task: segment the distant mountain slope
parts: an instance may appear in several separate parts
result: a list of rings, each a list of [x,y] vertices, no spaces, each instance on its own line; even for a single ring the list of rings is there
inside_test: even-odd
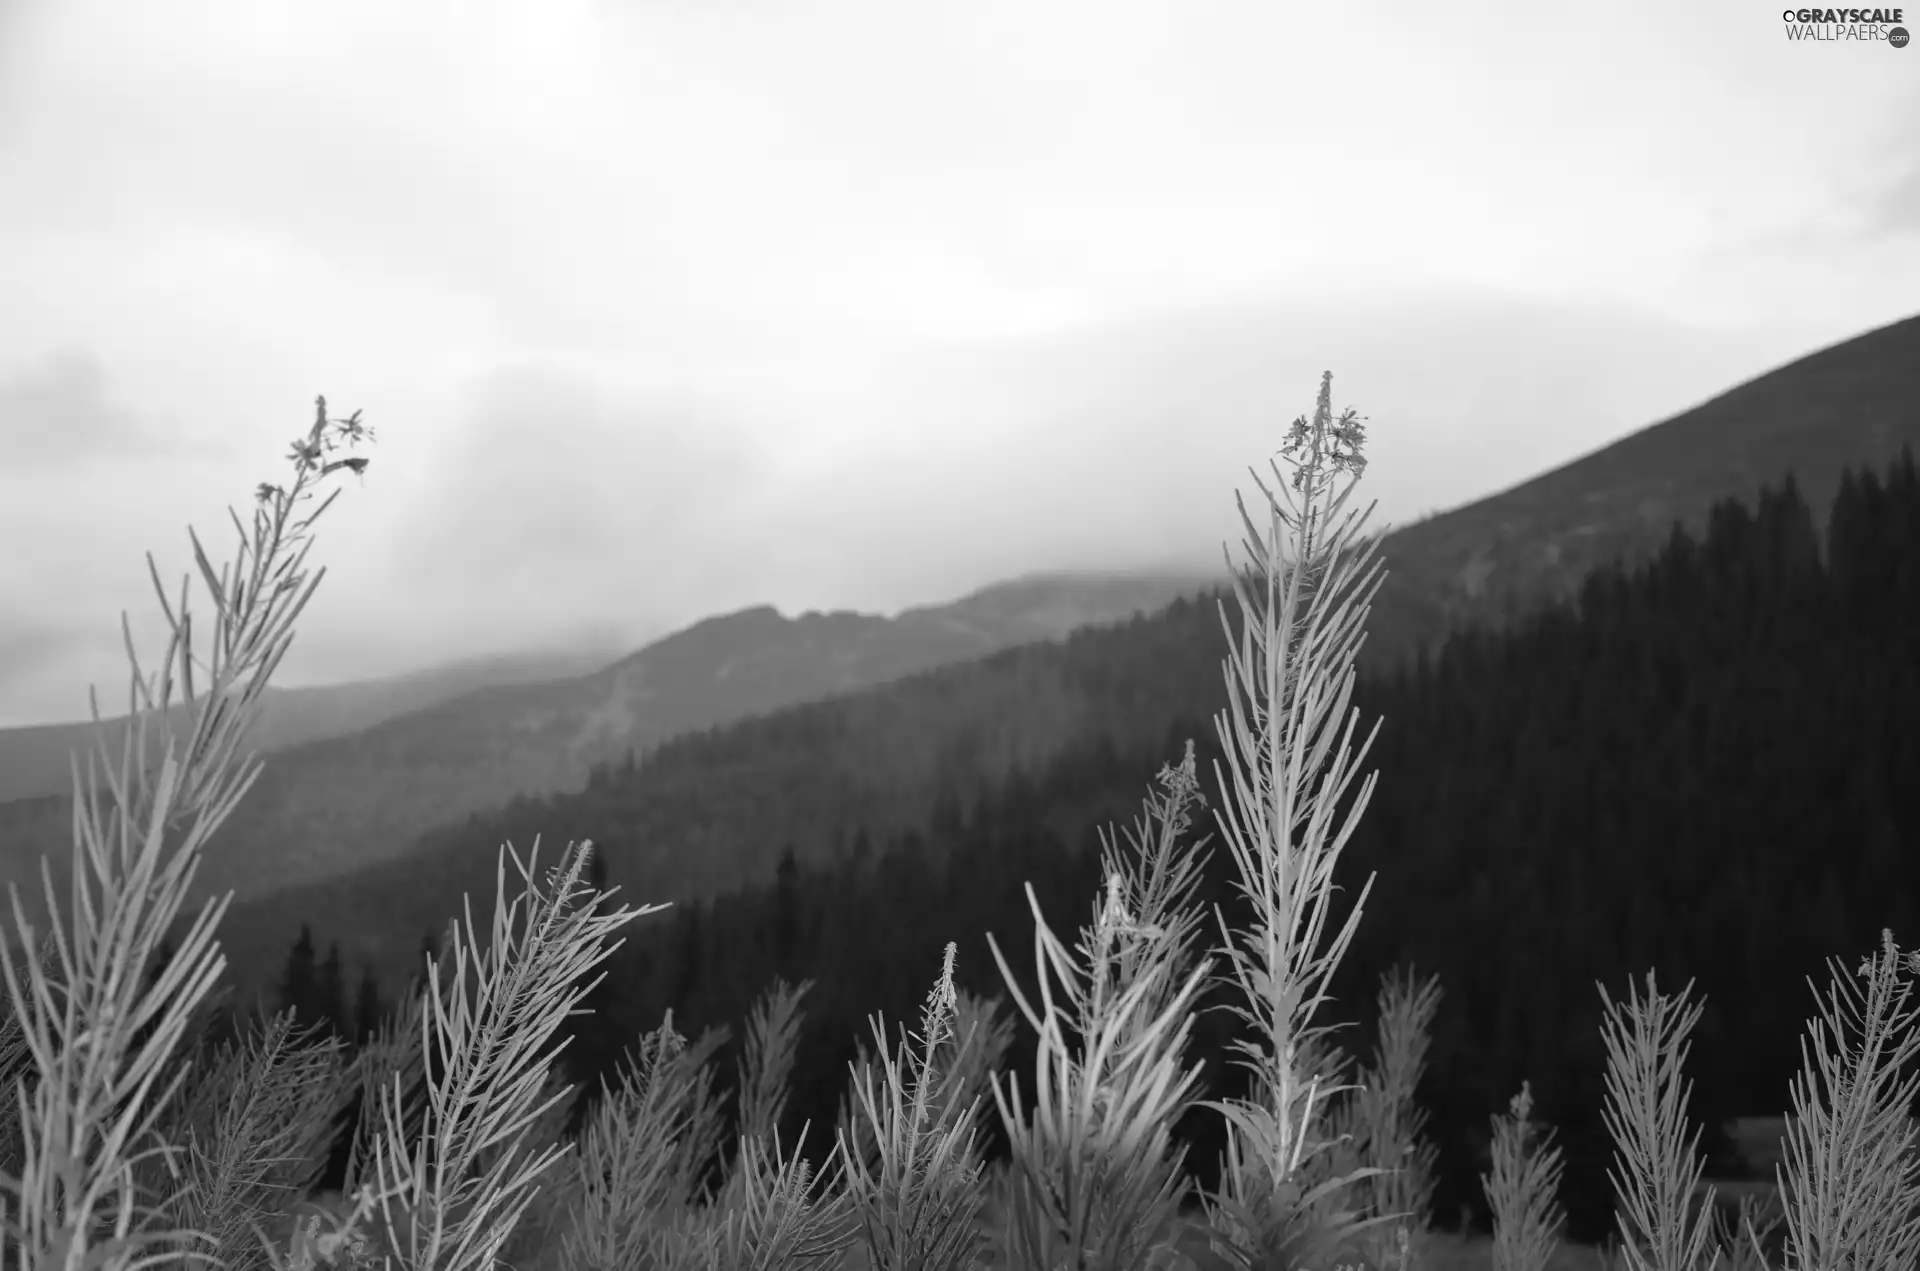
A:
[[[641,902],[692,897],[767,875],[785,842],[815,860],[842,847],[855,825],[880,833],[918,824],[941,789],[960,796],[1018,764],[1045,763],[1072,741],[1104,736],[1125,748],[1178,750],[1173,721],[1203,717],[1221,698],[1222,639],[1216,606],[1183,602],[1122,627],[1083,631],[1061,646],[1031,646],[669,743],[630,773],[615,773],[598,789],[544,801],[526,800],[468,823],[451,822],[362,876],[343,875],[231,910],[225,930],[234,947],[266,960],[303,917],[321,922],[346,953],[394,974],[410,963],[421,932],[455,909],[463,891],[484,903],[491,895],[496,850],[505,839],[524,849],[540,834],[547,861],[570,838],[594,837],[607,852],[611,875]],[[1392,574],[1370,624],[1369,661],[1377,665],[1441,636],[1448,622],[1498,619],[1507,604],[1523,612],[1574,589],[1588,567],[1614,555],[1639,560],[1666,540],[1675,518],[1698,526],[1714,498],[1751,498],[1761,483],[1791,471],[1822,522],[1843,466],[1880,468],[1904,442],[1920,448],[1920,321],[1908,321],[1811,356],[1524,485],[1389,535],[1381,548]]]
[[[1663,543],[1676,519],[1698,530],[1714,500],[1726,497],[1753,498],[1760,485],[1790,471],[1823,527],[1843,466],[1881,466],[1906,443],[1920,443],[1920,316],[1881,328],[1809,355],[1516,487],[1392,533],[1382,546],[1390,572],[1368,646],[1371,664],[1400,659],[1422,643],[1431,644],[1453,625],[1500,622],[1508,611],[1525,612],[1552,598],[1568,596],[1589,570],[1613,558],[1639,559]]]
[[[372,965],[390,987],[410,972],[423,934],[440,929],[468,893],[479,916],[493,900],[497,850],[510,841],[523,857],[538,838],[543,866],[570,840],[592,837],[626,900],[647,903],[691,899],[766,876],[789,842],[803,861],[829,858],[861,827],[878,836],[921,826],[942,789],[961,803],[1015,767],[1042,764],[1076,741],[1105,735],[1124,748],[1177,759],[1179,740],[1163,736],[1170,720],[1204,709],[1221,695],[1221,625],[1214,591],[1122,625],[1085,628],[1064,641],[1019,645],[974,662],[942,667],[887,684],[676,738],[627,772],[613,771],[584,792],[515,801],[477,817],[440,825],[400,853],[356,873],[342,874],[232,906],[221,928],[241,994],[270,985],[301,922],[311,921],[320,940],[338,942],[349,965]]]
[[[1156,609],[1207,584],[1199,576],[1090,574],[1043,575],[992,586],[952,603],[907,610],[893,619],[851,612],[809,613],[790,619],[765,606],[701,621],[592,674],[481,689],[346,735],[276,752],[235,815],[211,842],[197,886],[251,896],[358,869],[403,852],[426,830],[521,796],[581,788],[592,765],[643,752],[674,736],[899,678],[927,668],[974,659],[1003,648]],[[35,858],[49,850],[64,869],[70,820],[63,796],[0,805],[0,881],[33,881]]]
[[[358,732],[391,718],[490,686],[532,682],[580,674],[611,660],[611,655],[584,652],[516,654],[467,659],[398,676],[333,685],[267,690],[251,744],[261,754]],[[70,755],[92,745],[92,724],[76,722],[0,729],[0,802],[65,793],[70,787]],[[104,707],[124,703],[125,685],[101,686]],[[120,738],[121,717],[109,717],[114,742]],[[175,711],[176,720],[185,720],[184,712]]]

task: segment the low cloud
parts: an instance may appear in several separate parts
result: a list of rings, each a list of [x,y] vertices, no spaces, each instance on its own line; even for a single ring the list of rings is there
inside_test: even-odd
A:
[[[1370,490],[1391,522],[1471,499],[1558,465],[1850,331],[1704,331],[1623,307],[1543,301],[1475,289],[1406,289],[1333,300],[1256,296],[1043,337],[985,342],[891,360],[746,365],[697,389],[623,378],[616,364],[532,356],[474,374],[446,394],[373,391],[328,403],[335,416],[359,406],[379,434],[364,484],[352,482],[316,537],[313,561],[330,572],[280,678],[283,685],[371,678],[475,656],[591,643],[632,648],[670,629],[748,604],[885,611],[953,598],[988,582],[1047,568],[1211,567],[1238,527],[1231,496],[1313,401],[1322,370],[1334,371],[1335,401],[1370,416]],[[118,608],[131,608],[143,652],[164,638],[139,549],[153,547],[169,583],[190,563],[179,527],[194,523],[218,557],[232,546],[217,511],[277,470],[281,441],[256,433],[244,463],[185,462],[143,494],[137,468],[81,482],[14,482],[35,504],[0,503],[0,532],[36,549],[0,562],[4,594],[42,597],[28,621],[0,620],[0,725],[80,716],[88,680],[121,690]],[[62,502],[83,487],[97,496],[85,514]]]
[[[0,424],[0,726],[82,714],[86,682],[123,683],[116,616],[129,608],[144,649],[163,639],[141,549],[171,585],[189,565],[187,524],[223,559],[233,546],[224,511],[271,478],[319,394],[380,430],[363,489],[351,481],[313,546],[328,579],[280,673],[284,685],[370,678],[450,660],[621,633],[631,641],[745,604],[897,610],[1036,569],[1214,560],[1236,526],[1230,494],[1332,368],[1337,398],[1374,417],[1382,516],[1402,518],[1523,479],[1807,350],[1911,312],[1920,258],[1907,249],[1920,191],[1904,121],[1920,115],[1905,54],[1788,45],[1774,15],[1638,4],[1606,24],[1558,13],[1517,25],[1488,1],[1343,10],[1233,4],[1197,23],[1179,5],[1001,0],[946,6],[557,0],[451,10],[368,1],[202,0],[172,5],[0,3]],[[1483,301],[1412,293],[1452,287],[1525,293]]]
[[[1898,170],[1872,203],[1866,227],[1870,234],[1877,238],[1893,238],[1920,234],[1920,155],[1904,155],[1904,170]],[[1916,101],[1916,112],[1920,112],[1920,101]]]
[[[650,596],[671,592],[701,573],[724,572],[739,545],[742,509],[773,475],[770,445],[724,407],[699,399],[625,390],[569,368],[530,363],[490,372],[464,391],[448,425],[436,433],[424,462],[409,478],[404,511],[385,521],[377,584],[385,611],[414,638],[430,630],[466,640],[487,629],[513,634],[570,630],[583,620],[645,623]]]
[[[171,433],[163,420],[115,397],[100,358],[85,350],[65,347],[0,370],[0,439],[4,439],[5,454],[0,469],[13,478],[137,461],[163,454],[174,456],[211,451],[206,441]]]

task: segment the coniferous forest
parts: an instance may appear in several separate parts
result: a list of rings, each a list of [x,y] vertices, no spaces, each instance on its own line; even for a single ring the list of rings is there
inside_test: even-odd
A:
[[[1361,769],[1381,776],[1340,868],[1345,903],[1375,874],[1358,933],[1334,984],[1347,1049],[1365,1051],[1380,974],[1401,963],[1439,976],[1444,990],[1421,1100],[1440,1153],[1439,1222],[1485,1222],[1480,1187],[1492,1116],[1526,1079],[1568,1158],[1563,1198],[1573,1240],[1594,1241],[1611,1220],[1598,980],[1617,997],[1653,967],[1665,991],[1693,982],[1706,999],[1688,1065],[1710,1173],[1729,1168],[1719,1125],[1729,1117],[1783,1113],[1804,1027],[1831,956],[1853,967],[1887,927],[1913,941],[1920,827],[1920,480],[1910,450],[1885,471],[1847,474],[1821,533],[1790,478],[1750,504],[1719,503],[1699,536],[1678,528],[1653,560],[1591,575],[1573,600],[1497,631],[1460,632],[1415,665],[1358,682],[1359,736],[1382,721]],[[1220,807],[1212,710],[1224,699],[1219,597],[1179,603],[1104,663],[1085,644],[1062,664],[1120,711],[1172,700],[1192,706],[1121,736],[1096,735],[995,782],[946,788],[911,828],[852,832],[828,860],[783,851],[773,878],[641,920],[576,1024],[567,1063],[591,1095],[623,1049],[670,1010],[684,1035],[727,1026],[722,1072],[731,1074],[749,1005],[776,978],[812,981],[782,1136],[789,1143],[810,1122],[809,1155],[823,1157],[870,1012],[883,1011],[890,1030],[914,1018],[947,941],[958,941],[961,986],[983,996],[1005,996],[986,933],[1030,988],[1033,929],[1025,886],[1062,933],[1092,919],[1102,829],[1130,826],[1156,774],[1193,740],[1208,802]],[[347,973],[318,913],[289,953],[279,998],[359,1039],[399,988]],[[577,826],[601,844],[630,840],[657,811],[622,798],[649,757],[596,774],[548,839]],[[1212,1094],[1233,1089],[1225,1015],[1204,1013],[1194,1035]],[[808,748],[832,714],[793,712],[759,730],[768,748]],[[1214,1116],[1188,1115],[1189,1166],[1211,1183],[1221,1145]],[[1214,845],[1202,896],[1239,924],[1224,848]],[[544,811],[538,804],[462,832],[495,843]],[[1007,1061],[1030,1091],[1033,1038],[1019,1028]],[[624,900],[663,899],[614,869]],[[729,772],[709,776],[723,798]]]

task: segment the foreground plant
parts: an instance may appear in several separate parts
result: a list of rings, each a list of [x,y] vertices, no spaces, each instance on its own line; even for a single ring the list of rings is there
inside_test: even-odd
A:
[[[960,1271],[971,1266],[984,1241],[978,1223],[986,1199],[976,1133],[978,1097],[962,1104],[955,1096],[956,1072],[935,1064],[943,1044],[951,1040],[957,995],[953,980],[956,946],[947,946],[939,979],[928,997],[919,1036],[905,1035],[894,1049],[882,1018],[872,1020],[880,1071],[853,1069],[856,1088],[853,1116],[864,1121],[875,1143],[877,1160],[868,1161],[845,1132],[837,1144],[849,1196],[872,1271]]]
[[[1742,1197],[1737,1225],[1719,1216],[1712,1187],[1701,1187],[1696,1135],[1683,1140],[1685,1091],[1678,1075],[1700,1007],[1659,995],[1649,972],[1645,1001],[1633,992],[1623,1013],[1601,990],[1607,1014],[1602,1028],[1609,1052],[1607,1124],[1618,1148],[1614,1185],[1620,1200],[1622,1235],[1616,1262],[1626,1271],[1689,1271],[1711,1264],[1737,1271],[1765,1271],[1773,1230],[1783,1226],[1785,1265],[1799,1271],[1910,1269],[1920,1251],[1920,1133],[1909,1111],[1920,1090],[1920,1077],[1907,1072],[1920,1050],[1920,1010],[1909,1002],[1920,957],[1901,953],[1887,931],[1880,952],[1857,969],[1864,990],[1833,963],[1833,984],[1803,1047],[1803,1070],[1792,1085],[1793,1111],[1787,1122],[1787,1157],[1776,1169],[1774,1198]]]
[[[1687,1006],[1691,983],[1675,998],[1660,994],[1649,970],[1644,1000],[1631,983],[1624,1011],[1600,988],[1604,1011],[1602,1030],[1608,1056],[1604,1121],[1617,1147],[1610,1173],[1616,1196],[1623,1255],[1630,1271],[1696,1271],[1711,1249],[1714,1194],[1708,1187],[1702,1208],[1694,1205],[1705,1163],[1698,1153],[1699,1128],[1684,1138],[1688,1085],[1681,1075],[1688,1049],[1687,1038],[1701,1015],[1701,1005]]]
[[[185,579],[175,613],[150,554],[149,572],[171,633],[155,677],[142,676],[128,619],[121,621],[130,667],[129,712],[116,767],[96,696],[89,694],[97,741],[83,772],[75,761],[73,854],[67,923],[61,922],[51,870],[41,862],[48,932],[55,958],[17,965],[11,939],[0,939],[0,967],[32,1066],[17,1086],[20,1134],[19,1169],[3,1175],[6,1244],[25,1268],[143,1267],[210,1240],[206,1231],[156,1230],[154,1201],[139,1195],[135,1167],[157,1155],[175,1170],[177,1147],[166,1143],[138,1152],[186,1073],[169,1062],[225,965],[213,932],[231,896],[207,901],[162,973],[148,986],[142,975],[184,905],[205,846],[260,772],[257,759],[239,753],[271,676],[292,641],[294,622],[325,573],[304,568],[311,529],[338,491],[301,519],[294,514],[337,471],[365,472],[365,457],[332,455],[372,437],[357,416],[330,421],[319,398],[314,424],[292,447],[293,485],[260,485],[250,534],[233,514],[239,545],[233,566],[215,571],[197,535],[189,531],[198,570],[215,612],[212,639],[204,659],[194,650]],[[18,948],[40,948],[40,935],[10,887]],[[169,719],[177,677],[192,727],[179,737]]]
[[[563,1186],[568,1222],[562,1232],[562,1265],[570,1269],[617,1265],[623,1250],[644,1248],[652,1257],[642,1265],[667,1265],[666,1237],[699,1200],[699,1179],[720,1145],[723,1131],[709,1061],[726,1039],[724,1030],[709,1030],[691,1047],[674,1029],[670,1013],[658,1029],[643,1038],[588,1117]]]
[[[215,1248],[228,1254],[245,1248],[251,1233],[302,1203],[319,1180],[333,1136],[335,1120],[351,1101],[351,1078],[338,1040],[297,1029],[290,1010],[269,1021],[260,1036],[225,1046],[193,1083],[193,1094],[170,1126],[168,1138],[186,1146],[184,1167],[167,1204],[169,1217],[186,1228],[208,1232]]]
[[[709,1214],[691,1227],[698,1239],[662,1262],[662,1266],[695,1266],[704,1271],[752,1271],[810,1267],[833,1262],[853,1235],[852,1204],[842,1191],[840,1154],[830,1154],[827,1168],[817,1175],[800,1153],[808,1126],[792,1154],[783,1156],[778,1132],[799,1031],[800,1003],[813,984],[810,980],[793,987],[777,978],[749,1018],[746,1052],[740,1069],[737,1150],[733,1164]]]
[[[1004,1056],[1013,1041],[1013,1022],[1000,1014],[1001,997],[985,998],[954,985],[950,1024],[942,1031],[943,1041],[931,1051],[932,1085],[937,1097],[931,1113],[938,1121],[985,1099]],[[846,1157],[861,1164],[870,1174],[880,1166],[880,1145],[873,1121],[860,1110],[863,1090],[885,1087],[886,1079],[867,1041],[859,1038],[849,1086],[840,1103],[836,1134],[847,1139]]]
[[[1421,1259],[1426,1251],[1438,1162],[1437,1149],[1424,1136],[1427,1115],[1414,1098],[1424,1072],[1430,1031],[1442,994],[1437,975],[1416,983],[1411,969],[1399,968],[1383,977],[1377,1000],[1379,1035],[1370,1064],[1360,1073],[1358,1087],[1345,1104],[1346,1121],[1335,1126],[1352,1135],[1354,1163],[1381,1171],[1360,1182],[1361,1212],[1382,1222],[1361,1234],[1357,1244],[1373,1267],[1383,1267]]]
[[[1200,1068],[1182,1068],[1182,1058],[1211,962],[1193,963],[1190,948],[1199,919],[1188,907],[1201,863],[1178,845],[1199,792],[1190,742],[1183,763],[1159,774],[1164,795],[1150,799],[1134,838],[1138,861],[1104,838],[1107,886],[1092,925],[1082,929],[1075,959],[1047,925],[1030,885],[1026,889],[1034,918],[1039,1007],[1030,1006],[996,941],[989,945],[1020,1010],[1038,1036],[1035,1081],[1037,1104],[1030,1123],[1020,1111],[1018,1076],[993,1085],[994,1096],[1010,1141],[1014,1168],[1004,1239],[1010,1265],[1022,1271],[1130,1271],[1144,1266],[1175,1224],[1186,1187],[1182,1150],[1171,1147],[1172,1125],[1186,1107]],[[1065,1001],[1055,1001],[1053,984],[1057,978]]]
[[[1219,777],[1232,799],[1215,816],[1236,868],[1236,886],[1253,910],[1253,924],[1236,934],[1216,910],[1236,1002],[1229,1007],[1252,1034],[1234,1042],[1252,1082],[1248,1097],[1210,1103],[1230,1124],[1221,1190],[1208,1199],[1209,1215],[1235,1256],[1265,1266],[1319,1262],[1387,1216],[1366,1217],[1330,1204],[1379,1169],[1367,1166],[1307,1185],[1302,1166],[1329,1145],[1320,1137],[1327,1099],[1341,1087],[1326,1080],[1328,1027],[1312,1022],[1359,921],[1371,878],[1338,933],[1324,942],[1336,863],[1367,805],[1375,778],[1369,775],[1336,827],[1336,811],[1373,737],[1352,752],[1354,663],[1381,570],[1367,564],[1375,542],[1359,538],[1368,515],[1345,510],[1364,467],[1364,427],[1354,410],[1333,416],[1330,373],[1323,378],[1314,416],[1295,420],[1282,453],[1295,465],[1289,482],[1273,464],[1274,487],[1254,479],[1267,503],[1263,528],[1240,501],[1246,563],[1233,571],[1242,624],[1238,633],[1221,607],[1231,652],[1226,668],[1229,708],[1215,719],[1232,778]]]
[[[1786,1219],[1788,1266],[1813,1271],[1859,1268],[1877,1271],[1912,1268],[1920,1254],[1920,1137],[1910,1111],[1920,1093],[1920,1076],[1911,1069],[1920,1052],[1920,1005],[1911,1001],[1920,954],[1902,953],[1887,930],[1879,954],[1864,960],[1856,972],[1864,987],[1857,986],[1837,961],[1830,964],[1834,981],[1802,1046],[1803,1069],[1792,1085],[1786,1160],[1775,1169]]]
[[[555,1144],[533,1151],[528,1133],[563,1095],[537,1102],[563,1045],[549,1047],[564,1021],[601,979],[581,980],[621,945],[614,932],[663,906],[599,911],[618,888],[598,891],[582,884],[590,843],[569,847],[541,890],[532,874],[537,842],[524,865],[509,845],[502,849],[491,944],[482,949],[469,906],[459,941],[453,944],[453,983],[443,987],[440,966],[431,964],[419,1045],[438,1061],[420,1134],[411,1140],[405,1131],[405,1095],[397,1080],[381,1093],[385,1134],[374,1141],[375,1188],[362,1193],[379,1204],[376,1231],[391,1254],[409,1271],[489,1271],[544,1175],[571,1145]],[[510,902],[504,864],[510,855],[524,887]]]
[[[796,1052],[801,1014],[800,1004],[814,986],[810,979],[794,986],[776,979],[749,1020],[747,1046],[739,1071],[738,1116],[741,1135],[767,1143],[775,1137],[787,1100],[787,1087]]]
[[[1552,1129],[1543,1130],[1533,1121],[1530,1083],[1523,1083],[1521,1091],[1511,1099],[1508,1116],[1493,1118],[1491,1173],[1482,1176],[1482,1185],[1494,1218],[1493,1271],[1544,1271],[1558,1244],[1565,1217],[1557,1198],[1564,1165],[1560,1149],[1551,1143]]]

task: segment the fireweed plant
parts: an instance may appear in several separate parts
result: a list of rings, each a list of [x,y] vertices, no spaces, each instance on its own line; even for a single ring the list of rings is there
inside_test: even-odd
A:
[[[1507,1116],[1492,1118],[1491,1171],[1482,1176],[1483,1187],[1494,1216],[1495,1228],[1492,1252],[1493,1271],[1544,1271],[1558,1244],[1565,1217],[1556,1198],[1564,1164],[1559,1148],[1551,1143],[1552,1130],[1540,1127],[1532,1118],[1533,1099],[1530,1084],[1523,1082],[1521,1090],[1511,1099]]]
[[[853,1065],[827,1162],[817,1172],[777,1135],[808,985],[773,984],[750,1018],[732,1137],[711,1074],[725,1029],[688,1042],[668,1019],[638,1041],[573,1138],[557,1036],[637,910],[581,883],[591,844],[570,844],[543,878],[508,845],[500,857],[493,920],[484,942],[469,905],[414,991],[355,1054],[284,1013],[216,1044],[207,1028],[224,962],[214,933],[228,899],[206,901],[177,951],[160,956],[206,844],[260,771],[243,746],[263,692],[325,570],[306,570],[315,492],[340,472],[364,473],[370,428],[325,413],[292,445],[292,485],[261,484],[232,563],[218,569],[190,536],[213,616],[209,648],[196,654],[186,585],[174,604],[148,565],[171,634],[154,676],[142,676],[128,621],[129,726],[74,766],[73,864],[63,922],[51,870],[42,863],[47,931],[12,897],[13,939],[0,942],[10,1009],[0,1021],[0,1067],[16,1097],[0,1109],[0,1271],[123,1271],[156,1266],[433,1271],[782,1271],[786,1268],[1282,1271],[1426,1265],[1435,1160],[1415,1101],[1440,985],[1399,971],[1382,982],[1372,1060],[1356,1066],[1319,1017],[1372,881],[1330,935],[1334,867],[1373,790],[1370,775],[1339,811],[1370,740],[1354,751],[1353,666],[1380,573],[1348,502],[1365,468],[1363,424],[1351,409],[1335,417],[1326,376],[1313,415],[1293,422],[1258,519],[1241,501],[1245,560],[1233,570],[1239,629],[1226,616],[1228,707],[1214,721],[1228,759],[1214,818],[1254,921],[1206,948],[1193,896],[1205,842],[1186,841],[1201,794],[1191,753],[1162,772],[1125,844],[1103,834],[1103,885],[1071,949],[1033,906],[1036,986],[1025,992],[997,941],[992,954],[1036,1045],[1030,1114],[1017,1076],[999,1072],[1015,1024],[957,987],[950,945],[916,1030],[894,1036],[879,1016]],[[1913,1119],[1920,960],[1888,936],[1854,981],[1839,970],[1804,1045],[1778,1181],[1785,1264],[1794,1271],[1907,1271],[1920,1253],[1920,1148]],[[1752,1207],[1734,1230],[1702,1216],[1697,1137],[1685,1137],[1684,1041],[1699,1011],[1658,993],[1649,973],[1646,996],[1603,1000],[1620,1271],[1760,1271],[1769,1265]],[[1559,1160],[1524,1088],[1495,1127],[1489,1193],[1499,1271],[1539,1271],[1557,1243]],[[1250,1088],[1243,1097],[1195,1102],[1200,1067],[1184,1058],[1197,1001],[1209,984],[1225,987]],[[1171,1127],[1193,1107],[1215,1110],[1229,1131],[1217,1191],[1197,1194]],[[337,1120],[358,1098],[343,1194],[312,1195]],[[1012,1150],[1006,1167],[986,1168],[979,1133],[989,1097]],[[176,687],[190,723],[169,722]]]
[[[1253,927],[1235,934],[1216,909],[1230,986],[1241,999],[1230,1008],[1247,1030],[1233,1045],[1252,1080],[1249,1097],[1206,1103],[1227,1118],[1228,1138],[1219,1193],[1206,1199],[1209,1217],[1234,1257],[1262,1266],[1319,1265],[1396,1214],[1359,1214],[1345,1202],[1384,1167],[1368,1164],[1336,1173],[1312,1167],[1346,1137],[1326,1137],[1328,1099],[1351,1088],[1338,1080],[1346,1061],[1330,1043],[1331,1026],[1314,1022],[1329,983],[1359,923],[1371,877],[1336,934],[1326,938],[1336,861],[1366,808],[1376,777],[1369,775],[1336,825],[1337,807],[1373,738],[1351,748],[1358,712],[1349,708],[1366,613],[1383,574],[1370,560],[1375,541],[1359,537],[1368,515],[1346,507],[1364,470],[1365,425],[1353,410],[1333,416],[1330,373],[1323,377],[1315,415],[1294,421],[1281,453],[1295,465],[1290,482],[1274,463],[1272,487],[1253,476],[1265,502],[1264,525],[1240,501],[1245,562],[1232,570],[1242,620],[1238,637],[1222,606],[1230,654],[1225,668],[1229,708],[1215,719],[1229,771],[1219,782],[1233,797],[1215,816],[1237,872],[1236,885],[1255,913]]]
[[[1020,1111],[1018,1077],[994,1085],[994,1098],[1013,1147],[1014,1185],[1002,1237],[1011,1267],[1138,1267],[1177,1222],[1183,1193],[1182,1152],[1171,1145],[1172,1124],[1186,1105],[1200,1071],[1180,1061],[1211,963],[1191,955],[1199,918],[1187,907],[1202,863],[1177,847],[1199,793],[1190,742],[1182,766],[1161,772],[1162,796],[1151,798],[1135,834],[1138,862],[1103,835],[1104,895],[1074,954],[1049,930],[1030,885],[1026,890],[1034,917],[1039,1006],[1030,1005],[993,937],[989,945],[1023,1015],[1039,1037],[1035,1078],[1037,1106],[1030,1122]],[[1051,984],[1058,979],[1065,1001],[1057,1001]]]

